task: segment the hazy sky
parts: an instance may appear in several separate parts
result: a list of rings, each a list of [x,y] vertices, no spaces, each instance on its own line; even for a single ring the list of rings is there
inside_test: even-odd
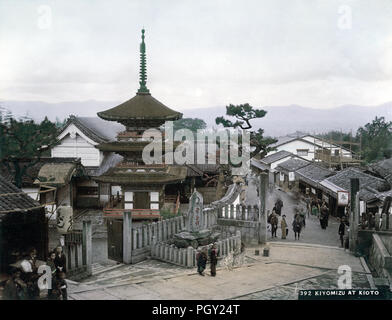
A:
[[[347,104],[374,105],[392,101],[392,0],[339,1],[329,0],[197,0],[66,0],[62,1],[0,0],[0,100],[37,100],[49,102],[94,100],[124,101],[134,96],[138,88],[140,30],[144,25],[146,32],[148,75],[148,87],[154,97],[169,106],[180,111],[187,108],[215,106],[248,102],[256,106],[265,106],[298,104],[309,107],[326,108]]]

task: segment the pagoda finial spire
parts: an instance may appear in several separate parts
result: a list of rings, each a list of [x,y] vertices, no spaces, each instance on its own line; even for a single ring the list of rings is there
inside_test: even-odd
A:
[[[147,79],[146,60],[146,47],[144,41],[145,36],[144,35],[145,31],[143,27],[142,32],[142,41],[140,45],[140,82],[139,80],[140,87],[138,91],[138,93],[149,93],[149,91],[147,87],[146,86]]]

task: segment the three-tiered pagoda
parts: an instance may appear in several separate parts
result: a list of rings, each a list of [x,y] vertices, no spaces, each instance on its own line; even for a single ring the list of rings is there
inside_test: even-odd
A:
[[[140,45],[140,87],[136,95],[129,100],[113,108],[98,113],[99,117],[105,120],[119,122],[125,126],[126,130],[118,134],[116,141],[101,143],[96,147],[104,152],[114,152],[123,156],[123,161],[94,180],[98,182],[121,187],[123,198],[120,205],[122,209],[146,209],[159,210],[163,207],[165,185],[178,183],[186,179],[187,167],[173,166],[165,164],[145,164],[142,158],[142,153],[145,146],[152,142],[142,138],[144,131],[153,128],[162,131],[162,125],[167,121],[174,121],[182,118],[182,114],[167,107],[151,95],[146,85],[147,80],[146,65],[146,48],[144,40],[144,28],[142,34],[142,41]]]

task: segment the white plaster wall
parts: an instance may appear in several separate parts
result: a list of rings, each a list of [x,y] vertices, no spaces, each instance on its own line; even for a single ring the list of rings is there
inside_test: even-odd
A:
[[[309,151],[307,156],[299,156],[307,160],[313,161],[312,160],[314,159],[314,155],[315,147],[313,144],[303,141],[298,140],[294,140],[294,141],[289,142],[278,147],[277,146],[277,150],[272,152],[268,153],[268,155],[275,153],[282,150],[290,152],[296,155],[297,155],[297,150],[300,149],[308,149],[308,152]]]
[[[111,186],[111,194],[113,195],[117,195],[117,193],[118,191],[120,195],[122,195],[122,191],[121,186]]]
[[[22,188],[22,191],[26,193],[27,193],[28,196],[35,200],[37,200],[37,196],[38,194],[39,188]]]
[[[75,126],[72,124],[58,137],[60,141],[60,144],[52,148],[51,153],[51,157],[76,157],[81,158],[82,165],[87,166],[99,166],[102,160],[103,156],[102,152],[94,147],[97,143],[93,141],[86,136]]]

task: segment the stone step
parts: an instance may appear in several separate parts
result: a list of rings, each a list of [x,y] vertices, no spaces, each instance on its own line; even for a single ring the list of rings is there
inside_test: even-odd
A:
[[[107,262],[101,263],[97,262],[92,264],[92,274],[93,276],[96,275],[113,270],[122,266],[124,266],[124,264],[116,262],[117,261],[108,260]]]

